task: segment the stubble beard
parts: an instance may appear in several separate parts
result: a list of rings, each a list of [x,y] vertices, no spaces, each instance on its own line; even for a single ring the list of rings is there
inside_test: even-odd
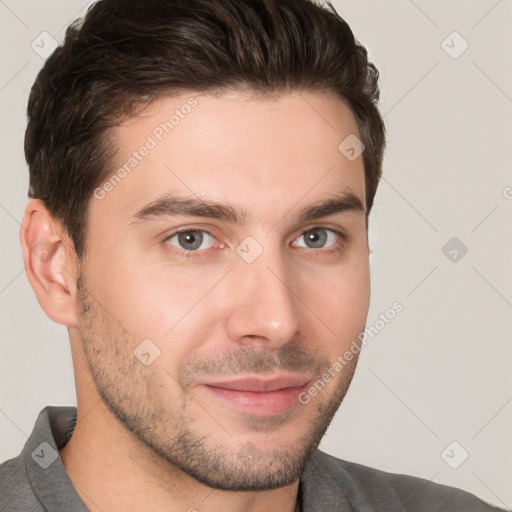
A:
[[[345,366],[338,382],[332,382],[307,404],[298,407],[310,407],[308,424],[303,434],[287,446],[264,448],[249,440],[237,442],[236,437],[229,433],[229,425],[222,426],[223,415],[214,410],[204,414],[217,430],[222,428],[224,439],[213,439],[203,421],[203,429],[197,427],[195,417],[189,413],[193,405],[197,411],[204,407],[187,390],[186,382],[199,369],[229,367],[235,373],[253,369],[255,373],[277,368],[294,371],[313,370],[318,379],[330,365],[328,359],[290,343],[284,347],[279,360],[261,351],[247,350],[240,346],[236,356],[222,361],[189,360],[174,378],[165,368],[155,364],[146,367],[132,354],[136,344],[133,336],[127,331],[87,293],[84,273],[79,273],[77,284],[77,300],[80,337],[87,365],[98,393],[107,408],[122,426],[139,442],[150,448],[154,456],[211,488],[234,491],[260,491],[283,487],[297,480],[312,457],[348,390],[357,365],[357,356]],[[258,435],[273,436],[278,430],[294,432],[293,409],[292,413],[270,418],[246,417],[242,419],[245,429]],[[179,385],[179,392],[171,399],[159,391],[163,382]],[[171,402],[180,404],[170,409]]]

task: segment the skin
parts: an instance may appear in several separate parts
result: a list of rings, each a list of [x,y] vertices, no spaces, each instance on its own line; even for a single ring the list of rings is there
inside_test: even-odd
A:
[[[120,167],[154,130],[193,95],[199,104],[119,183],[102,198],[89,201],[86,257],[78,262],[66,232],[37,199],[27,205],[21,235],[27,274],[39,301],[50,318],[68,327],[75,375],[78,414],[77,425],[69,443],[60,450],[63,463],[80,496],[91,511],[295,511],[299,477],[343,399],[356,367],[357,355],[306,404],[298,402],[281,414],[259,415],[237,409],[202,385],[206,380],[250,376],[266,378],[279,374],[307,375],[312,385],[365,328],[369,302],[369,254],[365,216],[365,186],[362,156],[350,162],[337,148],[349,134],[358,134],[356,120],[347,105],[331,93],[317,92],[288,93],[266,99],[238,90],[220,95],[190,94],[161,98],[108,134],[117,147],[116,162]],[[137,221],[135,214],[161,196],[171,192],[246,210],[244,223],[190,215],[153,216]],[[298,217],[301,209],[349,191],[360,199],[364,209],[326,215],[303,223]],[[235,250],[250,235],[263,250],[250,264]],[[159,356],[146,366],[133,353],[143,340],[150,340],[150,351],[158,347]],[[199,239],[171,236],[178,229],[205,230],[200,248],[191,251],[187,241]],[[319,245],[309,246],[303,233],[311,229]],[[345,242],[335,231],[346,233]]]

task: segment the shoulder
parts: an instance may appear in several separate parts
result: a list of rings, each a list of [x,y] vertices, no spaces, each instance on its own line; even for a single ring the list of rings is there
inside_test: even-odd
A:
[[[360,505],[364,503],[371,507],[377,505],[379,510],[386,511],[392,511],[399,510],[419,512],[430,512],[451,510],[449,512],[494,512],[504,510],[487,503],[468,492],[452,487],[440,484],[421,478],[408,475],[391,473],[334,457],[318,450],[313,457],[308,468],[319,474],[328,472],[335,481],[342,487],[350,501],[355,501]]]
[[[17,456],[0,464],[0,511],[11,511],[15,510],[19,511],[42,512],[45,510],[41,505],[39,501],[34,494],[27,475],[24,462],[22,456]]]

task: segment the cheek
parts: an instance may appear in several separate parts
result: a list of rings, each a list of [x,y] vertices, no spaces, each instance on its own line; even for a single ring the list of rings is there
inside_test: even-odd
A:
[[[146,339],[152,340],[162,352],[172,352],[174,357],[179,361],[181,352],[190,351],[203,334],[210,331],[208,327],[212,322],[215,315],[209,295],[215,295],[209,291],[218,279],[215,274],[205,275],[172,271],[163,268],[158,271],[131,263],[126,261],[104,269],[95,275],[98,300],[113,318],[139,342]]]
[[[342,351],[344,347],[349,346],[354,339],[363,331],[367,316],[370,296],[370,283],[368,261],[362,258],[356,264],[343,266],[318,274],[315,286],[305,283],[303,289],[304,301],[312,313],[312,321],[317,326],[317,332],[321,329],[325,336],[321,338],[325,344],[331,347],[338,352]]]

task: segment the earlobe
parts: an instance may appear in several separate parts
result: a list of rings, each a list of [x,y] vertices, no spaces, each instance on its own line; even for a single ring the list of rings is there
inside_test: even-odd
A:
[[[31,200],[26,207],[21,229],[20,236],[26,273],[30,283],[42,308],[51,319],[57,322],[71,327],[76,325],[75,300],[75,265],[70,256],[74,250],[68,244],[68,240],[61,224],[52,218],[41,200]]]

